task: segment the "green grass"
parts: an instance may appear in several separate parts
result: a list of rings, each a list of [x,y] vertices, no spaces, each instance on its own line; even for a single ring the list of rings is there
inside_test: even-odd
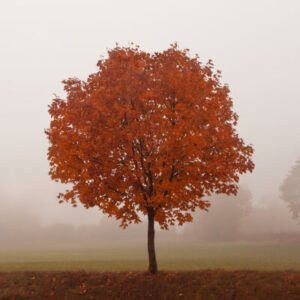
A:
[[[160,270],[178,271],[192,271],[210,269],[243,270],[300,270],[300,244],[243,244],[235,243],[187,244],[181,245],[177,243],[171,243],[157,246],[157,255],[158,265]],[[13,271],[76,271],[80,270],[93,271],[144,271],[147,267],[147,253],[146,248],[140,245],[119,245],[109,246],[90,249],[38,250],[15,250],[11,251],[5,250],[0,251],[0,272]]]

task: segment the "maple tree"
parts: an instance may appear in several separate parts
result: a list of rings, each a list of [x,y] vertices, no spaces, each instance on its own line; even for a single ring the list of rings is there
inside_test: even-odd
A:
[[[283,182],[280,187],[281,194],[281,198],[287,203],[288,207],[292,214],[294,219],[298,219],[300,216],[300,159],[299,159],[294,166],[293,166],[288,175]]]
[[[138,46],[122,47],[118,46],[108,51],[108,57],[98,61],[98,72],[90,75],[86,81],[73,78],[63,81],[67,99],[55,98],[49,108],[51,119],[50,128],[46,130],[50,145],[48,152],[51,179],[72,185],[70,189],[59,195],[60,200],[69,202],[74,205],[79,201],[87,208],[97,206],[105,213],[120,220],[124,228],[131,223],[140,223],[142,215],[148,215],[148,241],[149,271],[154,274],[157,270],[154,242],[154,223],[157,222],[161,228],[166,229],[177,222],[179,225],[192,220],[191,212],[197,208],[208,209],[210,203],[202,197],[214,193],[236,194],[238,187],[239,174],[254,170],[254,165],[251,159],[253,151],[252,145],[246,145],[236,132],[237,114],[233,112],[228,86],[220,83],[221,75],[219,71],[214,72],[212,60],[205,65],[200,62],[198,55],[192,57],[187,49],[181,51],[175,43],[167,50],[151,54],[141,50]]]

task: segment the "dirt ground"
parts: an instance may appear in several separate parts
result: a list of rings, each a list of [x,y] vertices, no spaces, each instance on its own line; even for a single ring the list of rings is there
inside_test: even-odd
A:
[[[146,299],[206,299],[224,299],[252,299],[268,299],[277,300],[300,299],[300,271],[240,271],[209,270],[205,271],[185,272],[160,272],[156,275],[152,275],[145,272],[64,272],[10,272],[0,273],[0,300],[29,299],[55,299],[59,300],[68,299],[96,299],[123,300]]]

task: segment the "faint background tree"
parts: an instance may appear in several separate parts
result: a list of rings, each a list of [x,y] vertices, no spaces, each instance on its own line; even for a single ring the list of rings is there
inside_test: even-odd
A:
[[[250,213],[252,209],[251,199],[252,197],[251,193],[248,189],[240,188],[236,196],[232,195],[231,196],[223,195],[213,195],[211,198],[211,207],[208,213],[202,211],[197,213],[194,217],[194,221],[186,226],[186,235],[199,239],[214,241],[222,241],[233,240],[239,237],[240,231],[241,220]]]
[[[300,158],[291,169],[289,173],[285,179],[284,180],[280,187],[281,197],[287,204],[290,211],[291,211],[293,218],[298,220],[300,216]]]

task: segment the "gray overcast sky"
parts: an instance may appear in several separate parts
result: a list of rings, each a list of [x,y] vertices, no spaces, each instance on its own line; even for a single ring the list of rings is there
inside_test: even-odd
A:
[[[18,205],[29,211],[37,212],[48,222],[59,220],[89,222],[94,221],[99,217],[96,210],[87,211],[58,205],[55,196],[61,188],[58,184],[51,182],[48,176],[48,164],[46,156],[48,144],[43,130],[49,126],[48,105],[51,101],[54,93],[63,95],[61,80],[73,76],[86,79],[87,75],[96,71],[96,60],[117,42],[124,46],[133,41],[148,51],[161,51],[177,40],[181,48],[190,48],[193,53],[198,53],[204,62],[210,57],[223,74],[223,82],[229,83],[234,103],[234,109],[240,117],[238,131],[245,141],[254,145],[256,169],[252,174],[244,176],[241,182],[252,189],[255,203],[260,203],[264,194],[278,194],[278,187],[292,165],[300,155],[300,103],[300,54],[300,0],[259,0],[245,1],[237,0],[177,1],[161,0],[143,1],[129,0],[125,1],[25,0],[0,0],[0,134],[1,138],[0,175],[1,197],[8,206]]]

